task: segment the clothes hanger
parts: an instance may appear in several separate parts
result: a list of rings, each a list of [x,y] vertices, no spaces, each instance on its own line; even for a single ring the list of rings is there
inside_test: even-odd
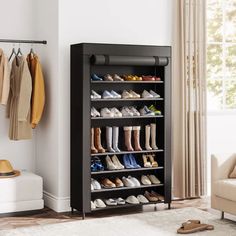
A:
[[[23,56],[22,51],[21,53],[20,43],[19,46],[17,53],[17,56]]]
[[[33,47],[33,44],[31,44],[30,55],[32,58],[35,54]]]
[[[13,55],[17,56],[16,50],[15,49],[15,45],[13,45],[12,53],[11,54],[8,61],[10,61]]]

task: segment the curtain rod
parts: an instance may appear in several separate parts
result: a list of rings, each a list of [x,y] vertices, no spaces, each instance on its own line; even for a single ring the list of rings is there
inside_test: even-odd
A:
[[[23,40],[7,39],[0,39],[0,42],[7,43],[24,43],[28,44],[26,43],[31,44],[47,44],[47,41],[45,40],[41,41],[35,40]]]

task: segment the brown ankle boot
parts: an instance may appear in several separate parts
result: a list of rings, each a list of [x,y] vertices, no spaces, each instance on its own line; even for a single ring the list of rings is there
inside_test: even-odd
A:
[[[102,147],[101,142],[101,129],[99,128],[94,128],[94,134],[95,132],[94,139],[94,143],[95,147],[98,151],[100,153],[104,153],[105,151],[106,150]]]
[[[125,142],[125,146],[127,150],[128,151],[132,151],[134,150],[131,143],[131,137],[132,127],[130,126],[125,126],[124,129]]]
[[[91,142],[90,140],[91,144],[91,153],[94,154],[98,153],[98,150],[95,148],[94,143],[94,128],[91,128]]]
[[[139,126],[134,126],[133,128],[134,134],[133,132],[134,138],[134,143],[135,151],[142,151],[142,149],[140,145],[140,131],[141,127]]]

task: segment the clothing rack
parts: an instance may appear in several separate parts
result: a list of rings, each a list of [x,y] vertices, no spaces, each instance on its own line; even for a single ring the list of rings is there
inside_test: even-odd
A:
[[[20,43],[29,44],[47,44],[47,41],[45,40],[40,41],[38,40],[23,40],[7,39],[0,39],[0,42],[7,43],[18,43],[22,44]]]

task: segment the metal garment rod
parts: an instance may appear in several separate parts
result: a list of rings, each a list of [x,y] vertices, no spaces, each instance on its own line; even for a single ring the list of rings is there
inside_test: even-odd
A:
[[[18,43],[22,44],[20,43],[29,44],[47,44],[47,41],[45,40],[41,41],[35,40],[23,40],[7,39],[0,39],[0,42],[7,43]]]

